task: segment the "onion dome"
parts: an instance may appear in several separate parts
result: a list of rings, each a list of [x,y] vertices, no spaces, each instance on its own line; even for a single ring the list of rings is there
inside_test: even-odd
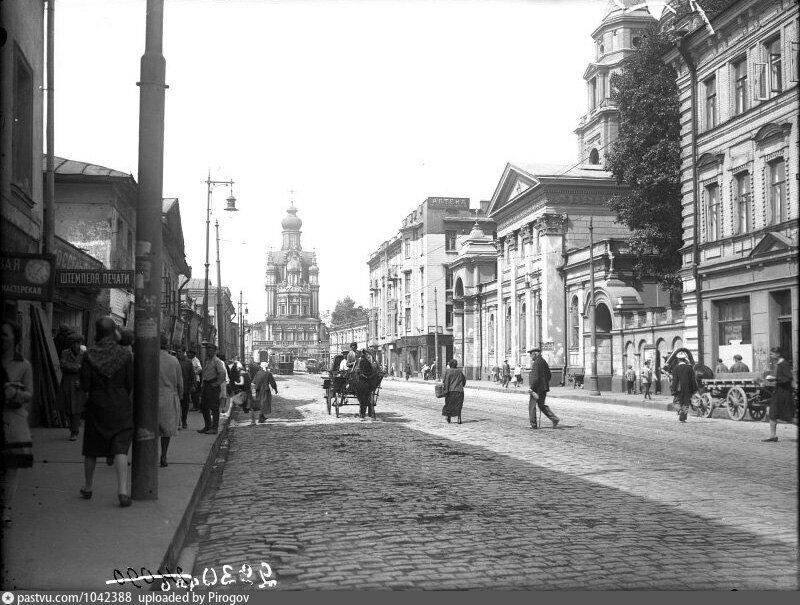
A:
[[[281,223],[283,230],[290,230],[299,231],[302,225],[302,220],[297,216],[297,210],[292,204],[287,210],[287,214],[284,218]]]

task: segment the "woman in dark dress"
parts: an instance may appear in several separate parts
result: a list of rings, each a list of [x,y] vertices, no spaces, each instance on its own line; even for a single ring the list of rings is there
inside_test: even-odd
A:
[[[775,389],[770,402],[769,411],[770,437],[762,441],[769,442],[777,442],[777,421],[781,419],[790,423],[794,422],[795,410],[795,402],[792,390],[792,372],[790,363],[785,360],[781,349],[775,347],[770,350],[770,359],[775,364],[774,371],[768,370],[764,379],[775,381]]]
[[[117,343],[115,324],[111,318],[105,317],[95,322],[96,344],[87,350],[81,369],[81,388],[88,392],[83,447],[85,474],[85,484],[79,492],[84,499],[91,498],[96,459],[104,456],[116,469],[119,506],[130,506],[131,500],[127,492],[127,456],[133,436],[133,413],[131,395],[133,384],[133,357],[129,350]]]
[[[448,366],[443,378],[442,389],[445,394],[445,404],[442,411],[442,415],[446,416],[447,422],[451,422],[451,417],[456,416],[460,425],[464,396],[464,386],[466,382],[466,378],[462,371],[457,368],[457,362],[454,358],[448,362]]]

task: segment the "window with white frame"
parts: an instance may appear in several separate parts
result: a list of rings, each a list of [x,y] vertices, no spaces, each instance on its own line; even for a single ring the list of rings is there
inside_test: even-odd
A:
[[[734,175],[734,230],[736,234],[743,234],[749,232],[751,227],[751,205],[750,174],[747,172],[742,172]]]
[[[714,128],[717,124],[717,104],[716,81],[716,77],[712,76],[704,81],[705,97],[705,129],[709,129]]]
[[[762,53],[763,61],[755,64],[754,69],[755,84],[754,97],[758,100],[766,100],[783,90],[783,68],[781,38],[777,35],[765,42],[762,46]]]
[[[719,201],[719,187],[717,183],[712,183],[705,186],[706,216],[706,241],[715,241],[721,238],[721,209]]]
[[[12,136],[12,174],[13,184],[20,188],[26,195],[31,196],[34,176],[33,141],[34,133],[34,83],[32,71],[19,48],[16,48],[16,59],[14,69],[14,84]]]
[[[767,169],[768,177],[768,224],[776,224],[787,220],[786,195],[786,175],[784,158],[780,157],[768,163]]]
[[[733,110],[734,116],[742,113],[748,109],[747,86],[747,62],[746,57],[743,57],[732,63],[733,97],[734,103]]]
[[[411,244],[409,239],[405,239],[404,242],[404,252],[405,258],[410,258],[411,254]]]

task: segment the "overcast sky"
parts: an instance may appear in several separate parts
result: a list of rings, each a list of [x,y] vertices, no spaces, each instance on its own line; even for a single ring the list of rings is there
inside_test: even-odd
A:
[[[264,318],[263,290],[266,249],[281,246],[281,222],[293,191],[302,227],[302,248],[318,251],[321,307],[325,311],[346,295],[368,305],[368,256],[397,232],[401,220],[428,196],[470,197],[472,208],[492,195],[506,162],[576,163],[578,142],[573,131],[587,106],[582,75],[594,51],[590,35],[604,14],[608,0],[463,0],[441,1],[165,0],[164,35],[167,83],[163,195],[180,199],[187,257],[195,277],[203,278],[205,256],[206,178],[233,180],[240,213],[223,212],[227,188],[215,188],[212,202],[211,279],[216,284],[213,220],[220,218],[223,281],[237,297],[241,288],[253,322]],[[59,0],[56,4],[56,98],[55,150],[58,155],[137,174],[140,60],[145,44],[145,0]]]

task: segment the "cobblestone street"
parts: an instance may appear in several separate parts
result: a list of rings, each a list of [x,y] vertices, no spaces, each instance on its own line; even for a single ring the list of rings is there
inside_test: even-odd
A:
[[[797,589],[797,428],[780,424],[778,444],[762,443],[767,424],[691,417],[683,425],[674,413],[561,399],[548,401],[562,420],[559,428],[528,429],[526,399],[522,394],[466,390],[463,425],[447,424],[440,414],[442,401],[433,398],[433,385],[384,381],[376,421],[355,419],[356,406],[344,406],[341,419],[327,414],[319,375],[279,378],[280,393],[267,424],[255,426],[233,418],[216,489],[209,489],[197,509],[191,536],[198,549],[193,572],[198,579],[206,569],[270,564],[279,590],[354,589]]]

